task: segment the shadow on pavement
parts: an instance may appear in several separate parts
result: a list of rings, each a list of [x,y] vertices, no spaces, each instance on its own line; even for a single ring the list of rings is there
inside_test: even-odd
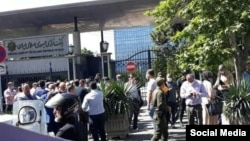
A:
[[[109,140],[112,141],[148,141],[152,138],[154,130],[153,129],[152,123],[147,111],[146,106],[143,106],[140,112],[138,124],[138,130],[131,129],[129,134],[127,138],[125,139],[118,139],[120,138]],[[175,128],[171,128],[169,125],[169,141],[185,141],[186,139],[186,129],[181,127],[180,126],[179,122],[177,121],[175,125],[176,125]],[[184,125],[188,124],[187,123],[187,119],[185,116],[183,120],[184,121]]]

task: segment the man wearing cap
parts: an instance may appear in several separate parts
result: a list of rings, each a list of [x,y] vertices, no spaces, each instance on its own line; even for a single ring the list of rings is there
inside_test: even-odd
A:
[[[166,87],[165,82],[163,78],[158,77],[156,80],[157,86],[157,87],[153,92],[153,99],[152,101],[154,110],[155,110],[153,118],[154,118],[155,123],[156,127],[155,132],[152,138],[151,137],[151,141],[158,141],[162,136],[162,140],[164,141],[167,141],[168,139],[168,123],[167,118],[166,118],[169,111],[169,109],[167,104],[166,95],[165,97],[164,87]]]

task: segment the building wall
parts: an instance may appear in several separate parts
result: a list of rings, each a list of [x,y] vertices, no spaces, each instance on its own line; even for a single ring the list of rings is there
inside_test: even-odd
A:
[[[52,58],[34,59],[21,60],[11,61],[6,61],[5,63],[8,69],[7,68],[9,76],[10,75],[22,74],[39,73],[43,73],[50,72],[50,62],[51,64],[52,70],[53,72],[64,71],[68,71],[68,58],[62,57],[54,58],[50,57]]]
[[[150,34],[153,28],[153,26],[145,26],[143,27],[138,27],[123,29],[118,29],[114,31],[115,47],[115,67],[116,73],[126,72],[126,65],[127,61],[133,61],[136,63],[137,71],[143,72],[147,70],[149,67],[149,58],[148,53],[146,50],[150,49],[154,44],[152,40],[151,39]],[[153,57],[154,56],[152,52],[151,53],[151,57]],[[120,60],[125,60],[123,61],[118,61]],[[141,52],[143,53],[138,53]]]
[[[115,59],[117,60],[124,59],[128,57],[134,53],[138,51],[145,50],[152,46],[153,44],[150,35],[151,30],[152,32],[153,26],[145,26],[143,27],[136,27],[132,28],[120,29],[114,30],[115,48]]]

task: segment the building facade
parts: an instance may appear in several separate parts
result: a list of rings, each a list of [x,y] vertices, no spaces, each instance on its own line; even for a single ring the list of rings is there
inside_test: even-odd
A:
[[[118,72],[126,72],[126,63],[129,61],[134,61],[136,64],[137,70],[142,71],[146,71],[149,67],[148,63],[149,59],[148,58],[153,56],[153,55],[150,51],[150,55],[149,57],[148,51],[154,44],[150,36],[151,31],[153,30],[153,26],[146,26],[142,27],[135,27],[131,28],[121,29],[114,30],[115,53],[115,71]]]
[[[131,28],[121,29],[114,30],[115,49],[115,59],[118,60],[127,58],[134,53],[138,51],[147,49],[153,45],[154,44],[151,39],[150,34],[153,28],[153,26],[146,26],[142,27],[135,27]]]

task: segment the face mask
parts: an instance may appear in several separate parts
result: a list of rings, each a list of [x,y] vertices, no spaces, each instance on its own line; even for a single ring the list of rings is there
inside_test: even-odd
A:
[[[167,81],[170,82],[172,81],[172,78],[167,78]]]

